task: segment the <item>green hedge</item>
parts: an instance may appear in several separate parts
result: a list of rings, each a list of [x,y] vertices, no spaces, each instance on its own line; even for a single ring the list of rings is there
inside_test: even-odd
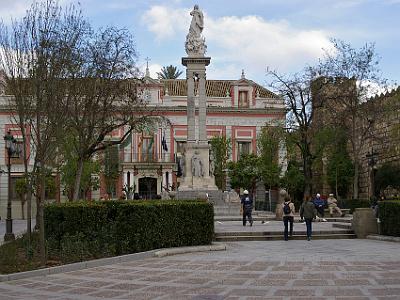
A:
[[[400,212],[400,201],[385,201],[387,200],[379,202],[379,214],[381,233],[384,235],[396,236],[400,236],[400,218],[399,220]]]
[[[44,210],[46,239],[48,244],[49,257],[54,256],[59,258],[64,262],[69,262],[139,252],[161,248],[211,244],[214,233],[214,214],[212,204],[202,201],[165,201],[154,200],[150,201],[133,201],[77,202],[47,205]]]
[[[366,208],[371,207],[371,203],[369,199],[340,199],[338,202],[339,207],[341,208],[350,209],[349,213],[351,214],[354,212],[355,208]]]

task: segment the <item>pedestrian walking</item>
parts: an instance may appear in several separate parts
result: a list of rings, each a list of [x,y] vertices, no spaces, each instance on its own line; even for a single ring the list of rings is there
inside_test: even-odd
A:
[[[247,219],[249,222],[251,227],[253,224],[252,214],[253,204],[253,200],[251,196],[249,194],[248,190],[244,190],[243,195],[241,199],[241,203],[243,212],[243,226],[246,226]]]
[[[293,227],[294,217],[295,207],[291,200],[289,196],[288,195],[285,199],[284,203],[282,205],[283,214],[284,232],[284,240],[288,242],[288,235],[292,236],[293,234]],[[288,228],[290,224],[290,232],[289,232]]]
[[[313,202],[311,202],[309,197],[307,197],[305,201],[302,204],[300,208],[300,216],[305,220],[307,231],[307,240],[310,241],[312,236],[312,223],[313,219],[315,219],[317,215],[317,210]]]
[[[318,194],[317,192],[316,197],[313,201],[314,204],[317,211],[317,215],[323,222],[327,222],[327,221],[324,217],[324,211],[326,204],[324,200],[321,197],[319,193]]]

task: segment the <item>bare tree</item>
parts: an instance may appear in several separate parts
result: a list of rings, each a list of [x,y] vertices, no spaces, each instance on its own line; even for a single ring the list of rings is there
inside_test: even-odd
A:
[[[312,124],[314,112],[312,100],[312,84],[313,80],[312,73],[307,69],[301,74],[296,74],[292,76],[284,76],[274,71],[268,71],[267,75],[272,77],[271,88],[284,98],[287,109],[287,123],[288,139],[296,145],[301,154],[305,182],[304,193],[305,197],[311,195],[312,189],[312,168],[313,162],[316,157],[312,147],[313,139],[315,132],[312,127]]]
[[[66,128],[67,109],[71,100],[67,92],[68,75],[66,65],[74,58],[71,49],[75,49],[81,35],[87,30],[87,26],[79,11],[72,5],[63,10],[55,0],[49,0],[39,3],[35,2],[27,12],[23,19],[13,22],[10,28],[1,25],[0,40],[1,65],[5,71],[7,88],[12,97],[10,101],[10,107],[15,113],[14,117],[23,135],[25,151],[24,156],[25,172],[28,178],[31,170],[34,178],[29,180],[28,197],[28,233],[31,233],[30,222],[30,202],[32,191],[32,184],[36,185],[35,190],[37,194],[37,224],[39,228],[41,261],[42,265],[46,263],[44,232],[43,205],[45,198],[45,177],[56,156],[57,145],[56,141],[60,139]],[[28,142],[31,146],[31,153],[34,157],[33,171],[28,168],[30,157],[28,157],[26,149]]]
[[[330,113],[332,119],[339,118],[343,120],[342,125],[345,126],[349,134],[350,153],[354,164],[353,198],[358,198],[359,182],[359,177],[362,149],[367,138],[371,136],[373,125],[376,119],[381,113],[381,109],[372,102],[367,105],[361,105],[365,102],[373,95],[387,89],[387,81],[382,76],[378,67],[379,61],[374,44],[366,44],[359,49],[355,49],[349,44],[340,40],[333,39],[332,41],[334,48],[330,51],[326,50],[324,58],[316,69],[316,73],[324,78],[329,87],[321,90],[320,97],[324,99],[324,105],[327,109],[327,113]]]

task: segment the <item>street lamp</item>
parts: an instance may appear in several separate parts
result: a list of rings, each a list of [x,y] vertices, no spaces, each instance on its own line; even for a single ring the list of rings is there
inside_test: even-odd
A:
[[[4,137],[5,142],[5,146],[7,150],[8,159],[7,163],[8,173],[8,190],[7,211],[6,228],[6,232],[4,236],[4,241],[6,241],[15,240],[15,236],[12,229],[13,222],[12,221],[11,197],[11,156],[17,152],[16,145],[16,141],[10,131],[8,131],[6,135]]]
[[[374,151],[373,147],[372,150],[372,151],[367,153],[366,156],[366,157],[368,160],[368,164],[371,169],[370,177],[371,195],[374,196],[375,196],[375,167],[378,161],[378,157],[379,153]]]

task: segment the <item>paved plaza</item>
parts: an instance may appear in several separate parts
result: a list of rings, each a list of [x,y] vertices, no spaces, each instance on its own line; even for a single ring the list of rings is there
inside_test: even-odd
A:
[[[398,243],[359,239],[361,240],[343,240],[287,241],[245,242],[226,243],[227,251],[201,252],[163,257],[134,260],[120,264],[112,264],[95,268],[0,283],[0,299],[138,299],[265,299],[400,299],[400,256]]]

